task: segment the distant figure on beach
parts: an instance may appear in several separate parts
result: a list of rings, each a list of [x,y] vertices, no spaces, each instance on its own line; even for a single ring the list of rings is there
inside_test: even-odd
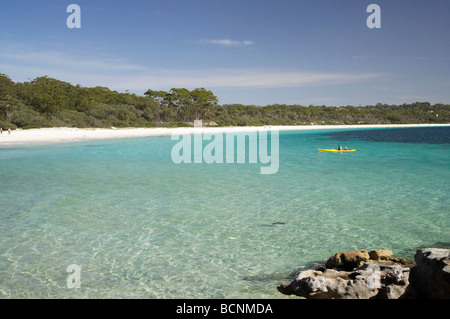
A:
[[[12,129],[8,128],[8,134],[11,134],[11,130]]]
[[[3,131],[1,127],[0,128],[0,133],[1,135]]]

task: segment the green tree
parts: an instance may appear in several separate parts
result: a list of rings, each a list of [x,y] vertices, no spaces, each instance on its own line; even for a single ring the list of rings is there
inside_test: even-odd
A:
[[[165,97],[168,93],[164,91],[154,91],[150,89],[143,94],[145,95],[152,98],[157,101],[161,102]]]
[[[182,117],[182,115],[187,114],[186,109],[191,107],[192,102],[192,98],[189,90],[184,88],[172,88],[169,92],[164,98],[162,103],[174,112],[174,116],[178,119]]]
[[[14,88],[15,84],[7,75],[0,73],[0,99],[5,97],[8,95],[13,95],[14,93]]]
[[[66,93],[66,89],[70,84],[44,76],[43,77],[39,77],[32,81],[24,87],[25,91],[22,91],[23,96],[28,103],[37,111],[49,115],[53,115],[66,108],[69,102],[69,98]]]
[[[218,99],[212,92],[203,88],[198,88],[191,91],[185,88],[172,88],[169,92],[148,90],[145,94],[155,99],[159,99],[162,106],[168,108],[167,112],[173,115],[176,120],[191,121],[197,119],[204,119],[212,117],[214,115],[215,109],[218,105]]]
[[[192,99],[191,110],[189,113],[195,120],[202,119],[209,119],[213,116],[218,105],[218,98],[214,95],[212,91],[207,90],[203,88],[198,88],[190,92],[190,94]]]

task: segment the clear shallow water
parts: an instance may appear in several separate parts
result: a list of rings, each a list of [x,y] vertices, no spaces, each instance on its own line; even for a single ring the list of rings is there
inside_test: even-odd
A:
[[[173,164],[170,151],[176,142],[167,137],[81,142],[0,150],[0,298],[287,298],[276,291],[277,284],[289,281],[293,273],[315,261],[326,259],[337,251],[348,250],[386,248],[393,250],[395,255],[411,258],[416,247],[450,241],[449,181],[450,177],[450,147],[448,143],[435,144],[374,139],[374,130],[322,130],[280,132],[280,161],[278,174],[260,175],[260,164]],[[67,265],[81,265],[81,289],[67,289]],[[316,148],[334,148],[339,144],[360,150],[353,153],[318,153]],[[438,133],[430,128],[423,136],[440,135],[450,136],[448,127]],[[396,135],[402,132],[410,137],[414,131],[396,128]],[[385,135],[385,129],[376,130]]]

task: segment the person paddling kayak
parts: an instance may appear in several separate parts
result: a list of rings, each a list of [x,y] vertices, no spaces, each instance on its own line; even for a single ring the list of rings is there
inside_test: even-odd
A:
[[[337,150],[341,151],[342,149],[342,147],[339,143]]]

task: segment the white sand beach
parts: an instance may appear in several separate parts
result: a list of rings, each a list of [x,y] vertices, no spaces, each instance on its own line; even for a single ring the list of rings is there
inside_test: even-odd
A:
[[[273,126],[231,127],[205,127],[161,128],[122,128],[118,129],[114,128],[109,129],[91,128],[87,129],[71,128],[48,128],[21,130],[13,130],[10,135],[5,129],[0,136],[0,147],[12,146],[26,144],[45,144],[63,142],[68,142],[85,140],[106,139],[127,138],[172,135],[178,135],[198,133],[211,134],[222,132],[222,133],[233,132],[253,132],[263,130],[276,130],[280,131],[295,130],[335,129],[344,128],[371,128],[394,127],[415,127],[438,126],[450,126],[450,124],[409,124],[407,125],[318,125],[296,126]]]

